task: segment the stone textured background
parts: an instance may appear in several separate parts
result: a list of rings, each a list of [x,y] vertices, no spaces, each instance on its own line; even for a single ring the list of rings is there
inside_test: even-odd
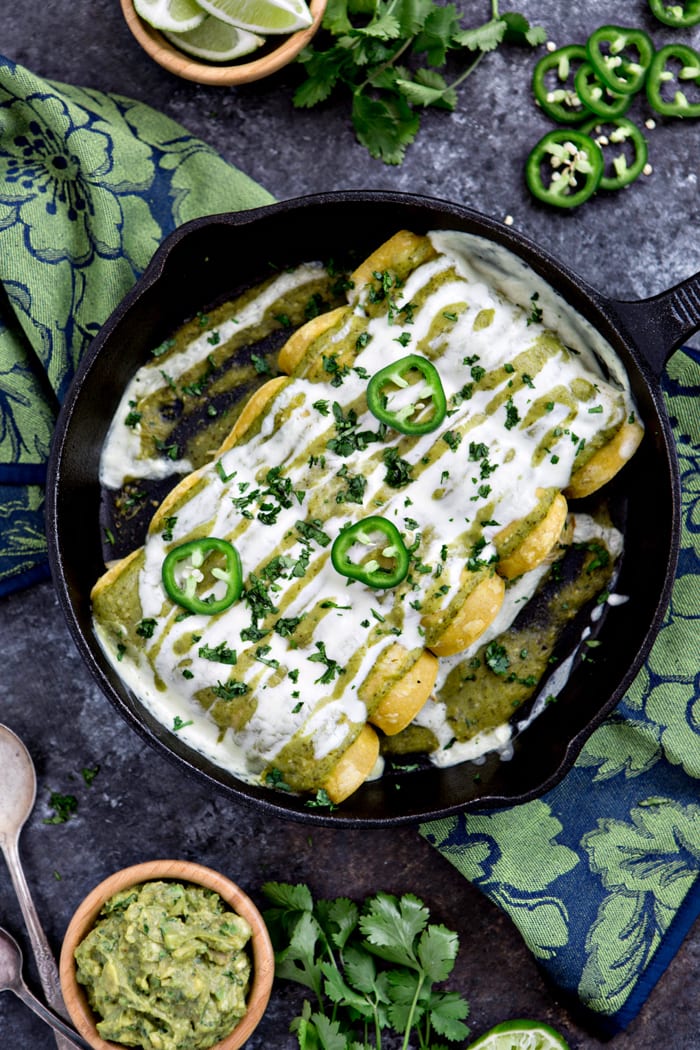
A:
[[[312,881],[316,894],[361,896],[380,887],[396,893],[411,890],[427,901],[433,916],[458,930],[462,947],[452,982],[471,1001],[474,1036],[506,1017],[533,1016],[549,1021],[565,1035],[573,1050],[593,1050],[603,1045],[584,1030],[549,987],[510,922],[409,828],[365,831],[309,827],[268,817],[219,797],[145,745],[118,716],[88,675],[65,627],[50,583],[0,601],[3,672],[0,718],[24,738],[37,766],[38,802],[21,838],[21,851],[37,907],[56,953],[72,912],[87,891],[113,870],[154,856],[190,858],[227,872],[258,900],[263,880]],[[700,155],[700,122],[660,124],[649,136],[653,174],[626,191],[569,214],[548,211],[533,202],[522,184],[522,165],[529,148],[551,124],[533,105],[529,85],[533,55],[510,47],[488,56],[461,88],[457,113],[427,112],[418,139],[401,167],[391,168],[371,159],[353,139],[346,98],[307,112],[293,109],[290,95],[301,74],[294,67],[262,83],[239,89],[204,88],[175,78],[150,62],[127,30],[117,0],[23,0],[0,14],[0,52],[46,77],[134,97],[160,109],[203,138],[280,199],[336,188],[386,188],[437,196],[464,203],[500,220],[512,215],[515,228],[539,242],[599,290],[621,299],[652,296],[700,269],[697,178]],[[697,1049],[697,989],[700,978],[700,932],[696,930],[686,941],[633,1025],[607,1044],[615,1050]],[[544,25],[557,45],[582,40],[597,25],[612,22],[647,26],[659,46],[680,36],[650,19],[645,0],[594,0],[573,6],[554,0],[527,0],[511,6]],[[5,1050],[51,1050],[52,1034],[11,995],[0,997],[0,1045]],[[247,1045],[253,1050],[291,1050],[297,1043],[286,1029],[302,997],[290,986],[278,986],[264,1021]],[[24,945],[28,982],[37,990],[36,974],[6,871],[0,862],[0,920]],[[75,794],[79,800],[78,816],[62,826],[45,825],[50,791]],[[488,18],[488,0],[462,1],[468,25]],[[100,764],[100,773],[87,788],[80,769]],[[699,32],[683,34],[698,47]]]

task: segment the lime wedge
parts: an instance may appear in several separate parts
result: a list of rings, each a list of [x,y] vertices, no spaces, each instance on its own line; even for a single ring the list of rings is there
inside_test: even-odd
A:
[[[205,13],[196,0],[134,0],[134,7],[138,15],[155,28],[168,31],[183,32],[194,29],[204,21]]]
[[[564,1040],[554,1029],[547,1025],[533,1020],[512,1020],[495,1026],[468,1047],[468,1050],[569,1050],[568,1044]]]
[[[305,0],[200,0],[200,6],[210,14],[237,27],[256,33],[269,34],[278,34],[289,33],[308,27],[313,20]]]
[[[262,46],[265,42],[263,38],[251,32],[233,26],[207,14],[204,21],[194,29],[184,32],[176,32],[163,31],[163,35],[177,48],[199,58],[214,62],[226,62],[246,55]]]

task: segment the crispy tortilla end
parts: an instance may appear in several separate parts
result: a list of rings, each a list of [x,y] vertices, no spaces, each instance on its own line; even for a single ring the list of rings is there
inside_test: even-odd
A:
[[[572,499],[587,496],[597,491],[615,476],[633,455],[640,444],[644,433],[643,427],[635,422],[625,422],[610,441],[596,452],[585,465],[573,473],[568,486],[564,490],[565,496]]]
[[[495,573],[479,583],[469,595],[460,609],[443,632],[430,646],[431,651],[438,656],[450,656],[461,652],[479,638],[494,620],[502,605],[505,592],[505,583],[502,577]]]
[[[344,753],[325,781],[323,786],[328,796],[335,805],[342,802],[357,790],[366,780],[373,770],[379,755],[379,737],[369,725],[365,725],[351,745]]]
[[[408,673],[392,686],[371,714],[370,721],[387,735],[395,735],[408,726],[430,697],[437,677],[438,669],[438,660],[432,653],[426,650],[420,656]]]

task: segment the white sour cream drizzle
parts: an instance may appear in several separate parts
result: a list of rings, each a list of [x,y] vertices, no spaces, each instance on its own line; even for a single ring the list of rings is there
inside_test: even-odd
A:
[[[598,334],[514,256],[470,234],[440,232],[430,235],[439,256],[416,269],[396,295],[398,306],[420,300],[411,322],[382,314],[366,321],[367,340],[341,384],[292,379],[277,394],[257,433],[198,471],[196,494],[176,508],[172,540],[155,530],[147,538],[139,581],[140,614],[157,622],[141,653],[117,657],[114,630],[97,623],[99,639],[120,675],[159,722],[184,723],[178,734],[188,745],[244,780],[252,781],[276,760],[291,737],[310,739],[317,760],[344,746],[368,714],[358,692],[381,652],[398,640],[408,651],[424,646],[420,605],[440,582],[444,608],[458,592],[462,569],[475,541],[469,532],[480,510],[485,515],[483,559],[495,551],[491,540],[504,525],[534,510],[537,487],[563,489],[569,482],[579,441],[590,443],[601,428],[618,424],[634,410],[624,370]],[[293,565],[310,552],[310,567],[301,579],[288,571],[276,579],[268,594],[284,618],[303,617],[326,604],[308,645],[296,648],[275,629],[255,644],[240,638],[251,623],[250,605],[242,599],[218,616],[193,615],[179,621],[164,597],[160,571],[167,552],[196,533],[229,539],[238,549],[246,578],[262,577],[272,558],[282,553]],[[401,444],[400,451],[416,478],[403,488],[387,487],[383,451],[401,440],[395,432],[344,457],[327,446],[338,434],[331,405],[357,408],[356,431],[377,431],[378,422],[364,406],[368,376],[410,353],[430,353],[434,321],[449,314],[452,322],[433,339],[437,367],[447,399],[449,413],[437,431]],[[342,526],[371,514],[381,514],[396,525],[426,572],[412,572],[414,585],[379,591],[348,582],[331,567],[330,548]],[[136,374],[122,400],[102,454],[102,483],[118,487],[126,474],[156,469],[150,461],[139,464],[128,429],[117,424],[146,384],[156,384],[159,371],[149,366]],[[441,704],[429,702],[416,721],[432,729],[441,745],[431,758],[440,766],[477,758],[490,750],[506,752],[512,733],[508,724],[445,750],[446,728]],[[198,704],[196,693],[227,681],[230,675],[245,682],[256,704],[243,727],[221,731]],[[535,589],[544,570],[535,570],[511,585],[500,616],[474,648],[506,628]],[[280,506],[272,526],[255,520],[262,504],[277,501],[268,491],[268,470],[277,464],[297,495],[289,507]],[[534,401],[583,378],[594,387],[594,397],[579,403],[572,425],[569,406],[552,394],[552,408],[527,420]],[[545,340],[551,350],[527,384],[509,369],[513,359]],[[362,504],[335,499],[345,488],[338,471],[366,479]],[[200,646],[236,649],[239,663],[232,667],[197,655]],[[320,519],[327,546],[303,539],[297,521]],[[546,456],[535,464],[532,452],[557,425],[563,429]],[[497,385],[480,386],[472,370],[475,365],[489,373],[507,366]],[[485,481],[469,448],[485,444],[491,469]],[[183,370],[209,349],[199,338],[183,351]],[[253,323],[265,306],[255,299],[237,323]],[[548,327],[531,317],[534,291]],[[473,327],[481,311],[492,312],[491,324]],[[463,655],[441,661],[441,681],[452,663]],[[366,318],[362,299],[354,308],[355,318]],[[350,322],[335,337],[340,350]],[[552,330],[562,339],[552,351]],[[606,380],[599,358],[613,381]]]
[[[146,479],[161,480],[174,474],[186,474],[192,471],[192,464],[185,459],[145,456],[142,448],[140,423],[130,426],[125,423],[132,405],[177,381],[194,366],[206,360],[214,345],[223,345],[228,339],[260,323],[267,309],[284,295],[316,280],[323,269],[319,263],[310,263],[282,273],[251,301],[241,308],[236,317],[227,320],[215,327],[208,328],[181,351],[167,358],[167,374],[159,357],[150,361],[136,372],[125,389],[106,436],[100,460],[100,484],[109,489],[119,489],[126,479]]]

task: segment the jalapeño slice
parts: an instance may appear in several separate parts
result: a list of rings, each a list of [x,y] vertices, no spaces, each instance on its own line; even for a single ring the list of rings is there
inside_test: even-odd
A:
[[[370,379],[367,390],[367,407],[377,419],[404,434],[419,435],[433,431],[442,423],[446,414],[446,397],[437,369],[426,358],[412,353],[383,368]]]
[[[243,585],[241,562],[237,550],[227,541],[213,537],[204,537],[180,545],[169,552],[162,565],[162,582],[168,596],[174,603],[191,612],[211,615],[224,611],[240,597]],[[224,584],[224,593],[217,598],[214,588],[220,582]]]
[[[559,123],[571,124],[580,122],[586,119],[588,112],[577,93],[575,86],[575,75],[581,64],[588,60],[587,52],[583,46],[572,44],[557,49],[542,56],[537,63],[533,71],[532,86],[533,93],[542,110],[552,119]]]
[[[603,25],[594,31],[587,40],[586,47],[591,64],[602,81],[618,94],[634,94],[642,87],[654,53],[654,46],[648,34],[641,29],[610,25]]]
[[[692,27],[700,22],[700,0],[689,0],[674,3],[667,0],[649,0],[650,9],[656,18],[664,24],[674,27]]]
[[[394,587],[402,581],[407,574],[409,565],[409,554],[395,525],[379,515],[371,515],[341,530],[334,542],[331,551],[332,563],[337,572],[348,578],[378,589]]]
[[[684,88],[685,84],[700,86],[700,54],[690,46],[678,43],[674,43],[661,48],[655,55],[651,63],[646,83],[648,101],[654,110],[662,116],[677,117],[700,117],[700,101],[689,99]]]
[[[632,95],[615,92],[599,75],[591,63],[586,62],[581,65],[576,75],[576,89],[587,110],[598,116],[611,119],[622,116],[629,108],[632,102]]]
[[[604,170],[604,160],[600,146],[592,139],[577,129],[555,129],[542,137],[532,150],[526,162],[525,174],[527,185],[534,196],[545,203],[562,208],[573,208],[590,198],[597,189]]]
[[[646,139],[639,127],[626,117],[620,117],[613,120],[600,120],[596,118],[581,128],[599,144],[604,156],[605,168],[599,184],[600,189],[611,191],[623,188],[631,183],[641,174],[648,159],[648,148]]]

